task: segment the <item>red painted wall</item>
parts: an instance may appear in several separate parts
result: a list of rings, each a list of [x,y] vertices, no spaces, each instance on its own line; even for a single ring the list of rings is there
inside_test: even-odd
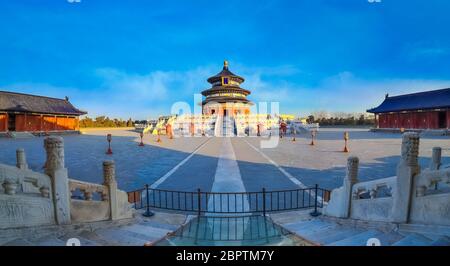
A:
[[[41,120],[40,116],[32,115],[27,115],[26,123],[26,127],[25,127],[27,131],[40,131],[41,127]]]
[[[39,131],[43,131],[66,130],[79,130],[79,117],[60,117],[40,115],[22,114],[16,114],[16,131],[32,131],[30,132]],[[6,132],[8,128],[8,114],[4,113],[0,113],[0,132]]]
[[[379,128],[394,128],[417,129],[439,129],[439,112],[435,111],[428,111],[424,112],[417,112],[401,113],[383,114],[379,114],[378,124]],[[450,110],[447,110],[447,128],[450,128]]]
[[[79,121],[77,117],[59,117],[42,115],[44,116],[38,115],[34,115],[16,114],[16,131],[44,131],[67,130],[79,130]]]

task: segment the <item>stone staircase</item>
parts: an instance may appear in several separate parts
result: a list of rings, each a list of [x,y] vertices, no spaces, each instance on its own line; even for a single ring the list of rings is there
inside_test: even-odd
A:
[[[396,229],[373,226],[360,226],[353,224],[343,224],[336,221],[318,218],[305,220],[290,222],[282,224],[283,227],[304,239],[309,241],[317,245],[334,246],[367,246],[367,241],[371,238],[376,238],[380,241],[382,246],[450,246],[450,227],[442,226],[415,225],[411,224],[399,225]]]
[[[109,221],[63,226],[47,226],[16,229],[0,230],[0,246],[66,246],[67,239],[74,238],[80,240],[81,246],[140,246],[157,241],[163,238],[169,233],[173,232],[188,222],[191,217],[179,214],[157,212],[151,218],[145,218],[138,214],[133,219],[117,221]],[[332,246],[366,246],[369,238],[376,238],[380,241],[382,246],[450,246],[450,226],[440,226],[409,224],[391,225],[393,224],[360,223],[354,220],[346,221],[324,217],[310,218],[309,211],[304,213],[294,212],[270,215],[274,222],[303,239],[315,245]]]
[[[138,215],[133,219],[125,221],[113,222],[100,222],[80,225],[62,226],[53,226],[37,228],[9,230],[3,232],[0,236],[0,245],[7,246],[66,246],[67,239],[76,238],[80,240],[82,246],[141,246],[161,239],[169,233],[178,229],[187,219],[185,215],[165,213],[155,213],[155,215],[149,218],[145,218]]]
[[[214,124],[214,136],[217,137],[221,137],[223,133],[222,134],[223,124],[223,116],[219,115],[217,115],[216,120]]]
[[[32,133],[28,132],[14,132],[10,131],[12,132],[8,132],[8,136],[11,138],[17,138],[15,139],[22,138],[31,138],[35,137]]]
[[[225,116],[224,118],[223,116],[222,132],[224,137],[234,137],[236,132],[235,127],[235,122],[233,118],[231,117]]]

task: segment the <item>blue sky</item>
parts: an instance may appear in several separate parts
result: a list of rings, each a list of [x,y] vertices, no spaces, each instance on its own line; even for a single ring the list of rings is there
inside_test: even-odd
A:
[[[279,101],[281,112],[305,116],[314,111],[325,110],[332,112],[361,112],[380,103],[386,93],[397,94],[450,87],[450,0],[383,0],[379,3],[371,3],[367,0],[357,0],[233,1],[192,0],[188,1],[96,0],[83,0],[79,3],[70,3],[66,0],[0,0],[0,89],[45,95],[62,98],[67,95],[76,106],[89,112],[90,116],[105,114],[114,117],[143,119],[169,113],[173,102],[184,101],[194,105],[193,94],[209,87],[206,78],[221,71],[223,59],[229,60],[232,71],[245,77],[246,81],[242,86],[253,91],[249,98],[254,101]]]

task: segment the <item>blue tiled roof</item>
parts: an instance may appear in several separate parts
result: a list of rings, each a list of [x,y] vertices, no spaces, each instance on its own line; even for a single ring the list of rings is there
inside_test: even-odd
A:
[[[391,97],[386,97],[385,99],[378,107],[367,110],[367,112],[374,113],[379,113],[394,112],[403,111],[422,110],[431,109],[446,108],[450,108],[450,88],[446,88],[448,89],[443,89],[423,92],[410,94],[402,95]]]

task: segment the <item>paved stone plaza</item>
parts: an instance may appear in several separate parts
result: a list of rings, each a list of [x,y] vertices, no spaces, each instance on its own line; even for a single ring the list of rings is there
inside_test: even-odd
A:
[[[213,185],[215,178],[223,178],[228,173],[223,173],[223,165],[234,165],[229,173],[233,178],[240,177],[245,191],[259,191],[264,187],[269,190],[294,189],[302,185],[311,186],[317,183],[322,187],[330,189],[340,186],[345,175],[345,165],[348,156],[353,155],[360,157],[360,180],[371,180],[395,175],[395,169],[400,157],[401,134],[377,133],[369,132],[365,129],[324,128],[319,131],[315,146],[310,146],[310,136],[306,133],[298,134],[295,142],[289,137],[281,139],[278,147],[271,149],[260,149],[260,138],[231,138],[225,155],[223,151],[225,138],[190,137],[170,140],[163,136],[161,143],[156,142],[157,137],[152,135],[144,135],[145,147],[138,147],[139,138],[137,133],[130,130],[101,130],[89,131],[84,134],[64,136],[65,145],[66,163],[71,178],[98,183],[102,183],[102,161],[109,159],[115,160],[119,188],[127,191],[140,188],[147,183],[157,188],[186,191],[193,191],[199,188],[203,191],[211,191],[217,184]],[[0,163],[15,164],[15,149],[24,147],[30,169],[41,172],[45,161],[42,137],[21,139],[0,139]],[[420,164],[424,167],[428,166],[432,147],[439,146],[443,148],[442,160],[444,164],[450,164],[450,139],[445,137],[422,136],[420,148]],[[350,131],[349,154],[342,152],[344,143],[342,139],[344,131]],[[107,144],[106,133],[111,133],[113,137],[112,145],[113,155],[106,155]],[[220,192],[225,190],[219,185]],[[223,161],[219,165],[219,157]],[[216,170],[221,170],[219,175]]]

